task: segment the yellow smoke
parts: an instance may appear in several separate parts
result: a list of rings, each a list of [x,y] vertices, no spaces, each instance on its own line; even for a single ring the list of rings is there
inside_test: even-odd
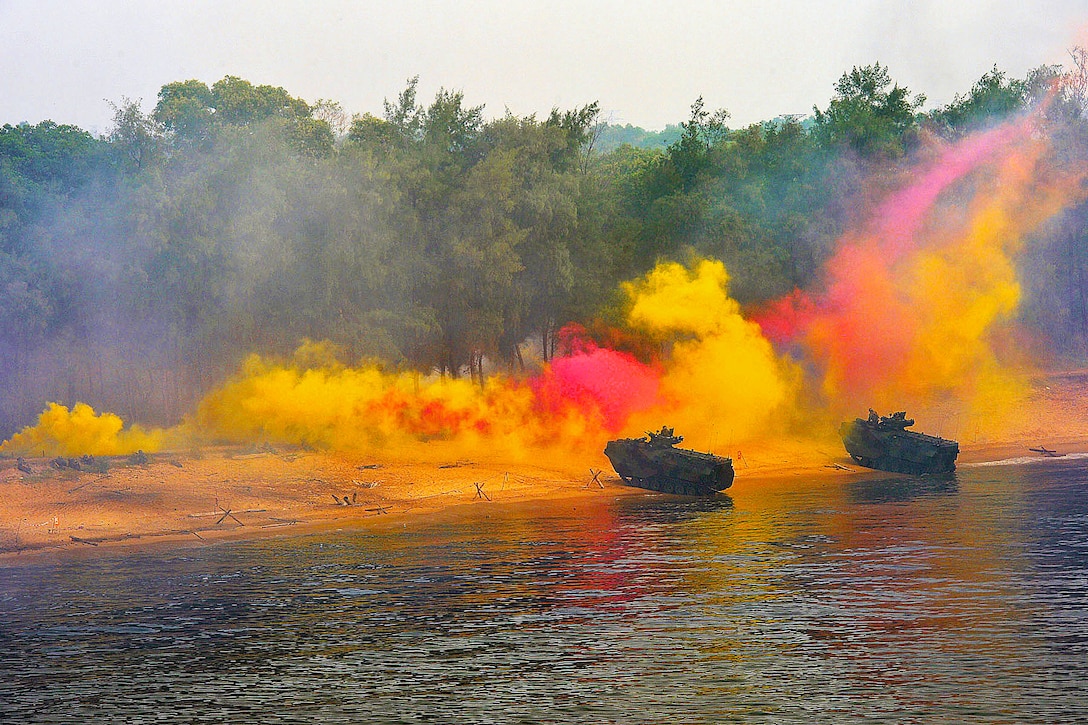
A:
[[[665,416],[694,443],[705,447],[738,442],[771,433],[785,406],[793,400],[798,376],[792,363],[778,357],[758,326],[742,316],[739,304],[728,295],[729,276],[721,261],[701,260],[690,270],[677,263],[661,263],[643,279],[624,285],[632,305],[627,320],[632,327],[641,330],[658,340],[672,340],[660,386],[665,405],[636,421],[648,425]]]
[[[544,436],[541,424],[532,417],[532,391],[501,376],[489,377],[482,387],[466,379],[422,375],[414,372],[387,372],[377,364],[349,367],[326,361],[319,366],[276,363],[252,355],[237,377],[206,396],[185,426],[192,436],[210,442],[248,443],[264,441],[417,460],[440,460],[496,451],[517,459],[539,439],[572,439],[587,432],[585,424],[575,420],[557,420],[553,436]]]
[[[131,454],[139,450],[154,452],[162,447],[166,432],[158,429],[148,431],[136,425],[126,430],[120,417],[111,413],[96,414],[92,407],[78,402],[70,411],[66,406],[51,402],[41,414],[36,424],[25,428],[0,446],[0,454],[35,456],[41,455],[70,457],[84,455],[110,456]]]
[[[1001,355],[993,335],[1011,320],[1022,298],[1015,261],[1031,231],[1061,210],[1076,192],[1075,179],[1050,178],[1042,162],[1044,145],[1036,141],[1008,156],[987,184],[975,196],[969,208],[966,225],[925,247],[909,264],[903,278],[909,304],[921,321],[901,378],[890,387],[910,397],[932,401],[935,393],[959,399],[966,407],[970,427],[998,431],[1028,394],[1027,371],[1019,368],[1015,356]]]

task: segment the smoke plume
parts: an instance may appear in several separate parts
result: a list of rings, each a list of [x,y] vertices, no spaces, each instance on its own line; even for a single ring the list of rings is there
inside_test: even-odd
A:
[[[792,435],[788,427],[804,409],[806,418],[826,421],[873,407],[886,410],[948,402],[961,407],[967,417],[997,419],[1022,395],[1030,364],[1005,345],[1022,295],[1016,262],[1033,232],[1083,194],[1083,174],[1061,173],[1051,165],[1048,144],[1028,119],[1020,119],[949,145],[910,173],[902,187],[874,206],[866,221],[841,236],[817,289],[796,291],[749,316],[729,294],[729,273],[720,261],[705,258],[687,266],[667,261],[622,288],[627,316],[615,339],[635,337],[650,354],[635,356],[584,336],[572,335],[568,349],[529,377],[494,374],[482,382],[389,369],[380,364],[345,365],[318,345],[307,344],[291,362],[252,356],[233,378],[208,394],[181,426],[167,431],[124,428],[119,417],[78,404],[71,410],[51,403],[38,421],[0,446],[1,453],[116,454],[156,449],[167,441],[289,444],[425,460],[491,453],[517,459],[551,448],[597,454],[608,437],[637,434],[665,423],[676,427],[694,447],[711,448]]]

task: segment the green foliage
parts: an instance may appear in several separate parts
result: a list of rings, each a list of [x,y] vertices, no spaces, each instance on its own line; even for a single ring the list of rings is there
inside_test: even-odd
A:
[[[416,100],[419,75],[408,80],[406,87],[401,93],[394,104],[385,99],[383,104],[384,112],[384,118],[396,131],[398,137],[404,143],[420,138],[424,115],[424,109],[417,104]]]
[[[221,121],[216,117],[215,96],[205,83],[195,80],[164,84],[158,95],[158,102],[153,112],[154,119],[182,145],[199,145],[209,140],[212,129]]]
[[[784,118],[730,131],[725,111],[709,112],[698,98],[687,120],[655,136],[623,128],[623,142],[610,141],[596,102],[538,118],[507,115],[490,121],[458,91],[440,89],[429,104],[420,103],[416,77],[381,112],[347,118],[337,102],[309,104],[283,90],[228,76],[211,86],[193,79],[164,85],[150,115],[128,98],[115,106],[114,127],[105,139],[50,122],[0,127],[0,385],[28,397],[20,406],[0,401],[0,429],[13,410],[40,410],[40,397],[78,388],[84,397],[124,402],[114,409],[177,417],[204,388],[227,375],[248,352],[288,355],[302,339],[329,340],[354,358],[380,358],[400,367],[480,376],[486,362],[521,366],[527,340],[550,357],[562,326],[619,314],[615,294],[619,282],[644,273],[660,260],[701,254],[724,260],[731,274],[731,292],[744,304],[757,304],[818,283],[822,267],[853,213],[852,203],[875,178],[893,178],[907,162],[920,125],[950,139],[1047,98],[1045,121],[1061,131],[1059,152],[1071,167],[1088,162],[1086,55],[1072,72],[1045,66],[1016,81],[994,68],[954,102],[924,117],[917,111],[923,99],[894,84],[881,64],[855,69],[839,78],[831,104],[812,119]],[[1083,253],[1088,214],[1080,208],[1061,220],[1039,256],[1022,263],[1048,284],[1026,284],[1025,315],[1069,350],[1088,350],[1088,264]],[[133,382],[133,368],[153,368],[174,382],[174,402],[155,402]],[[71,370],[95,370],[81,386],[68,382]]]
[[[245,125],[275,117],[291,119],[311,116],[309,106],[302,100],[290,96],[284,88],[265,85],[255,86],[249,82],[234,76],[227,76],[211,86],[211,94],[216,117],[221,125]]]
[[[284,88],[265,85],[255,85],[243,79],[228,75],[210,87],[197,80],[170,83],[160,89],[157,104],[149,119],[158,124],[181,151],[213,143],[218,134],[230,127],[246,127],[279,119],[290,143],[300,154],[319,157],[331,154],[336,138],[328,120],[314,117],[312,108],[303,100],[293,97]],[[115,126],[121,127],[120,121],[115,118]]]
[[[434,101],[422,116],[422,141],[431,148],[449,156],[465,156],[472,159],[471,150],[482,125],[482,106],[474,107],[465,107],[462,93],[439,89]]]
[[[162,149],[161,140],[156,122],[152,116],[143,113],[139,102],[124,97],[120,104],[111,104],[114,111],[113,125],[108,138],[112,150],[119,166],[125,173],[136,174],[153,164]]]
[[[36,193],[51,192],[70,192],[88,180],[93,173],[97,162],[101,159],[101,144],[87,132],[70,125],[59,125],[51,121],[43,121],[35,125],[21,124],[14,126],[6,124],[0,128],[0,155],[8,164],[11,172],[19,174],[25,181],[36,186]]]
[[[916,111],[926,102],[923,95],[912,97],[908,90],[892,83],[888,69],[879,63],[855,68],[841,77],[835,86],[835,94],[826,112],[814,108],[816,128],[822,142],[830,146],[839,145],[849,147],[865,159],[896,159],[902,157],[910,144],[909,134],[916,126]]]
[[[324,157],[331,154],[335,145],[335,137],[329,123],[325,121],[307,117],[291,119],[288,125],[289,139],[295,150],[302,155],[313,157]]]
[[[44,334],[50,325],[56,309],[49,288],[50,280],[27,258],[0,252],[0,338],[9,351],[13,345],[25,345]]]
[[[1027,101],[1027,85],[1025,81],[1009,78],[995,66],[992,70],[983,75],[966,95],[956,95],[953,102],[931,114],[931,119],[946,136],[957,137],[984,126],[999,122],[1025,108]]]
[[[397,127],[390,121],[378,118],[368,113],[355,117],[350,124],[347,136],[349,142],[363,145],[383,148],[388,150],[401,143],[403,139]]]
[[[79,189],[106,170],[106,145],[76,127],[44,121],[37,124],[3,125],[0,129],[0,252],[22,248],[27,227],[55,203]]]
[[[566,170],[579,169],[584,172],[587,168],[589,156],[593,149],[595,138],[597,120],[599,116],[599,104],[595,102],[576,109],[563,112],[554,108],[544,125],[562,130],[565,141],[559,153],[553,156],[552,163],[557,169]]]
[[[710,153],[713,147],[725,140],[728,135],[728,128],[724,125],[729,113],[723,109],[711,113],[704,109],[704,100],[700,97],[693,103],[689,120],[681,124],[682,132],[680,138],[667,148],[668,158],[683,190],[690,191],[697,182],[700,174],[710,165]]]
[[[669,124],[661,131],[650,131],[628,124],[622,126],[615,124],[604,124],[601,129],[596,147],[600,153],[608,153],[616,150],[625,145],[643,149],[652,149],[663,150],[679,139],[682,130],[678,124]]]

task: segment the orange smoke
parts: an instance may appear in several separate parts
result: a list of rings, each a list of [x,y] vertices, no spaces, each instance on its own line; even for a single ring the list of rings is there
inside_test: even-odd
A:
[[[476,455],[484,451],[517,459],[552,447],[598,454],[606,438],[623,433],[637,434],[664,421],[681,427],[690,440],[707,444],[759,434],[790,396],[790,365],[777,357],[757,326],[741,317],[739,305],[727,295],[728,276],[722,263],[706,260],[690,270],[676,264],[663,264],[642,279],[624,286],[630,302],[629,323],[633,330],[658,342],[662,358],[649,364],[583,340],[528,381],[495,374],[480,385],[472,381],[410,372],[389,372],[376,365],[345,367],[315,344],[302,347],[293,362],[277,363],[253,356],[235,378],[207,396],[183,429],[193,436],[211,441],[288,443],[327,449],[375,453],[420,460]]]
[[[235,442],[265,441],[425,458],[478,454],[482,449],[517,458],[550,447],[599,453],[605,438],[624,432],[638,434],[667,420],[697,442],[741,438],[760,433],[790,395],[790,365],[779,360],[757,326],[741,317],[739,305],[726,294],[728,277],[722,263],[706,260],[690,271],[677,264],[663,264],[642,279],[624,286],[630,301],[629,325],[660,343],[662,358],[651,365],[583,339],[569,354],[554,359],[536,376],[526,381],[495,374],[479,385],[469,380],[386,371],[377,366],[347,367],[335,364],[278,364],[253,356],[235,379],[206,396],[186,428],[216,440]],[[298,356],[312,361],[313,345]]]
[[[950,146],[934,165],[917,173],[915,182],[885,202],[866,231],[846,234],[828,265],[825,292],[814,296],[797,293],[770,306],[758,320],[776,340],[799,342],[801,353],[821,370],[820,391],[835,410],[896,409],[954,400],[976,416],[990,418],[1010,408],[1024,390],[1022,362],[998,343],[1000,330],[1012,324],[1021,296],[1015,261],[1030,234],[1080,195],[1080,179],[1057,173],[1048,163],[1046,140],[1033,134],[1030,125],[1019,121]]]
[[[1083,175],[1063,175],[1050,167],[1047,141],[1021,120],[950,145],[934,162],[914,173],[913,182],[885,200],[865,227],[844,235],[827,267],[822,292],[798,292],[767,307],[753,322],[729,295],[729,275],[721,261],[701,260],[689,267],[663,262],[643,277],[623,285],[627,303],[626,327],[612,338],[637,340],[654,358],[647,360],[582,339],[528,380],[495,374],[482,382],[387,370],[378,364],[345,367],[321,345],[305,344],[291,363],[251,357],[233,380],[210,393],[181,427],[170,431],[125,430],[118,416],[51,404],[37,423],[0,446],[0,453],[114,454],[156,449],[168,435],[202,441],[282,443],[427,460],[492,453],[516,459],[553,448],[598,455],[607,437],[638,434],[666,423],[677,428],[695,448],[713,449],[787,434],[780,422],[815,400],[835,414],[901,409],[954,400],[978,416],[993,416],[1016,400],[1022,389],[1018,362],[1000,343],[1002,329],[1012,324],[1021,296],[1015,261],[1031,232],[1083,194]]]

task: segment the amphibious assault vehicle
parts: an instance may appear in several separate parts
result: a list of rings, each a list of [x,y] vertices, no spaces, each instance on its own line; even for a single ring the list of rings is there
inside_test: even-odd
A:
[[[956,441],[905,430],[914,424],[914,420],[906,418],[905,412],[897,412],[889,416],[880,416],[870,408],[867,419],[858,418],[851,422],[842,423],[839,431],[847,452],[859,465],[880,470],[917,475],[932,473],[945,473],[954,470],[959,447]]]
[[[660,492],[696,496],[711,496],[731,486],[734,476],[732,459],[675,447],[684,438],[674,435],[673,429],[663,426],[660,432],[648,432],[645,438],[615,440],[608,442],[604,452],[624,483]]]

